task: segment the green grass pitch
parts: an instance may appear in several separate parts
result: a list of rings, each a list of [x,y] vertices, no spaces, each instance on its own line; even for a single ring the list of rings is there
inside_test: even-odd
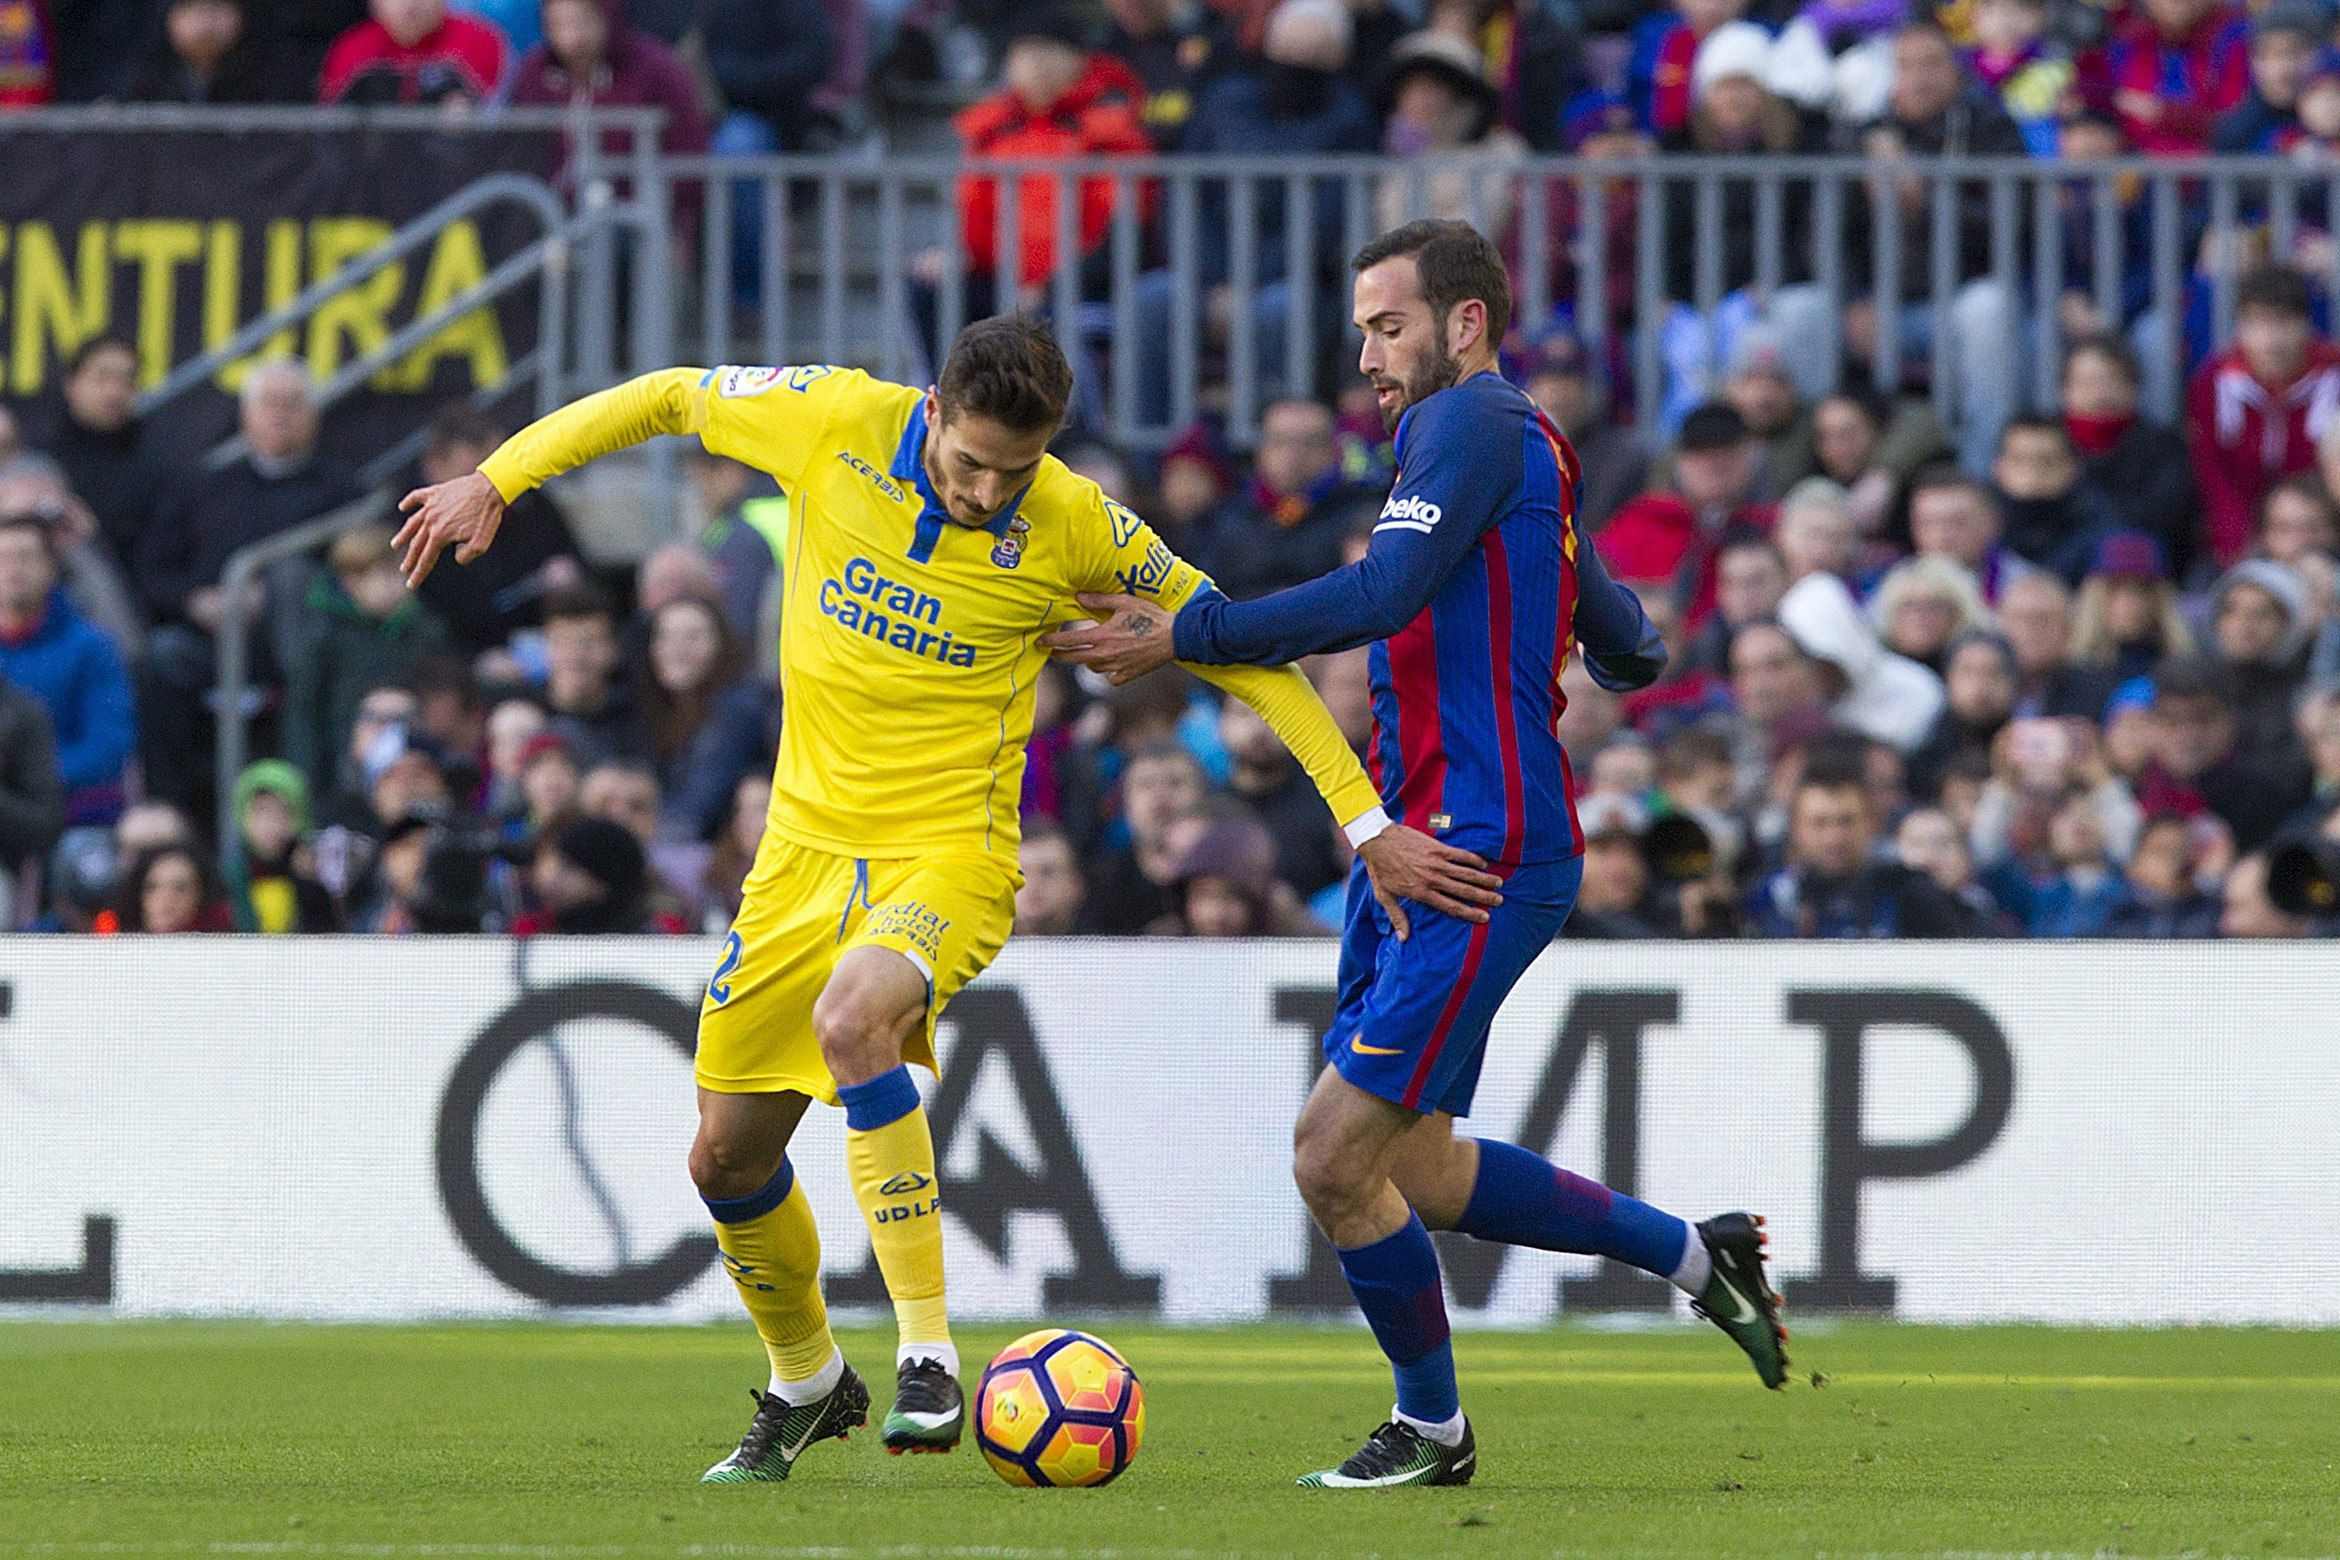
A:
[[[0,1557],[140,1554],[545,1560],[889,1554],[1719,1555],[1977,1553],[2323,1555],[2340,1553],[2340,1334],[2243,1330],[2115,1332],[1848,1325],[1799,1334],[1793,1389],[1767,1395],[1727,1343],[1704,1326],[1631,1333],[1576,1328],[1457,1337],[1465,1398],[1481,1437],[1481,1474],[1469,1489],[1344,1495],[1291,1489],[1293,1475],[1342,1456],[1387,1409],[1389,1381],[1362,1328],[1184,1331],[1106,1324],[1096,1329],[1128,1353],[1149,1390],[1149,1438],[1130,1475],[1103,1491],[1017,1491],[996,1482],[970,1445],[948,1458],[888,1459],[868,1433],[810,1451],[789,1485],[701,1489],[694,1480],[743,1429],[761,1360],[745,1328],[393,1327],[38,1323],[0,1325]],[[891,1337],[862,1328],[843,1339],[885,1401]],[[1018,1329],[965,1328],[961,1349],[978,1363]]]

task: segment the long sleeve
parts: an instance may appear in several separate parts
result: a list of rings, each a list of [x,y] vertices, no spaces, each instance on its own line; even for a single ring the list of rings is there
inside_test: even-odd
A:
[[[1647,616],[1636,594],[1610,577],[1605,564],[1572,515],[1570,523],[1576,532],[1575,556],[1577,580],[1574,630],[1587,670],[1598,685],[1613,692],[1627,692],[1651,686],[1664,672],[1668,657],[1663,637]]]
[[[507,503],[550,479],[612,452],[641,443],[656,435],[679,435],[699,431],[692,391],[703,375],[702,369],[676,368],[645,375],[571,403],[522,429],[482,463],[480,468]]]
[[[42,854],[54,843],[63,823],[63,789],[57,768],[52,729],[45,711],[32,697],[0,687],[0,871],[12,869],[19,861]]]
[[[74,700],[81,713],[71,733],[58,732],[57,766],[61,779],[69,788],[117,782],[135,745],[135,702],[123,661],[110,642],[93,633],[74,670]]]

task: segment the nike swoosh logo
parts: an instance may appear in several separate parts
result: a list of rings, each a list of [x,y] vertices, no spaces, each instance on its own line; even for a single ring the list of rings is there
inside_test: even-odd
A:
[[[1404,1048],[1390,1048],[1366,1044],[1361,1035],[1352,1039],[1351,1049],[1358,1054],[1380,1056],[1394,1056],[1404,1054]]]
[[[1757,1321],[1758,1311],[1748,1299],[1729,1279],[1718,1272],[1717,1279],[1738,1308],[1738,1316],[1729,1319],[1735,1324],[1743,1325]]]

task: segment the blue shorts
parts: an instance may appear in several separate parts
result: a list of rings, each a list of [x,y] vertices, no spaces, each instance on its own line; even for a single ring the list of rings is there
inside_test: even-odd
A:
[[[1353,870],[1348,890],[1335,1021],[1323,1040],[1326,1060],[1349,1084],[1413,1111],[1467,1116],[1476,1089],[1492,1018],[1522,974],[1559,932],[1575,902],[1582,875],[1581,857],[1515,867],[1503,883],[1504,902],[1484,925],[1465,922],[1411,901],[1405,903],[1412,936],[1397,941],[1361,861]]]

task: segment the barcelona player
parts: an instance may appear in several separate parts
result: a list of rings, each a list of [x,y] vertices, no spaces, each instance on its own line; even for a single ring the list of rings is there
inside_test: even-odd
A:
[[[1371,754],[1387,810],[1492,864],[1503,901],[1489,919],[1455,917],[1434,904],[1395,914],[1359,879],[1351,880],[1335,1022],[1323,1041],[1327,1062],[1297,1124],[1295,1179],[1394,1370],[1397,1409],[1347,1461],[1299,1481],[1330,1489],[1467,1483],[1476,1465],[1476,1441],[1460,1406],[1432,1227],[1510,1244],[1611,1257],[1668,1278],[1748,1353],[1766,1387],[1785,1381],[1785,1332],[1763,1266],[1761,1219],[1733,1212],[1696,1225],[1560,1168],[1522,1147],[1454,1135],[1454,1120],[1469,1113],[1491,1019],[1514,984],[1563,925],[1578,891],[1583,846],[1558,728],[1561,674],[1572,651],[1609,688],[1646,686],[1663,669],[1664,648],[1633,595],[1608,577],[1574,520],[1579,468],[1569,443],[1495,365],[1511,309],[1508,279],[1496,248],[1463,222],[1416,222],[1381,236],[1355,256],[1354,319],[1364,338],[1359,362],[1397,439],[1398,479],[1359,563],[1282,592],[1239,604],[1205,589],[1179,607],[1122,594],[1083,601],[1108,621],[1051,635],[1058,653],[1125,680],[1170,656],[1198,664],[1270,663],[1370,643],[1376,734]]]
[[[723,1260],[767,1348],[771,1378],[737,1450],[706,1473],[713,1482],[784,1479],[806,1446],[865,1422],[870,1393],[835,1348],[820,1291],[818,1233],[785,1149],[811,1101],[845,1108],[848,1174],[898,1315],[896,1394],[882,1436],[892,1452],[949,1451],[961,1437],[964,1404],[945,1306],[939,1181],[929,1126],[907,1062],[933,1068],[936,1019],[1004,944],[1020,879],[1018,806],[1045,631],[1077,617],[1076,594],[1108,588],[1178,608],[1208,584],[1138,517],[1046,453],[1071,394],[1070,368],[1043,326],[1006,316],[971,325],[950,350],[937,387],[923,392],[828,366],[664,370],[579,401],[515,435],[469,475],[406,495],[399,543],[409,584],[419,584],[450,544],[460,565],[492,546],[507,503],[556,474],[658,434],[696,434],[708,449],[768,471],[791,496],[781,657],[785,716],[766,831],[702,1008],[695,1067],[700,1119],[689,1168],[713,1219]],[[1499,897],[1471,854],[1392,823],[1328,713],[1296,668],[1223,667],[1201,674],[1261,712],[1300,761],[1384,889],[1481,917]]]

